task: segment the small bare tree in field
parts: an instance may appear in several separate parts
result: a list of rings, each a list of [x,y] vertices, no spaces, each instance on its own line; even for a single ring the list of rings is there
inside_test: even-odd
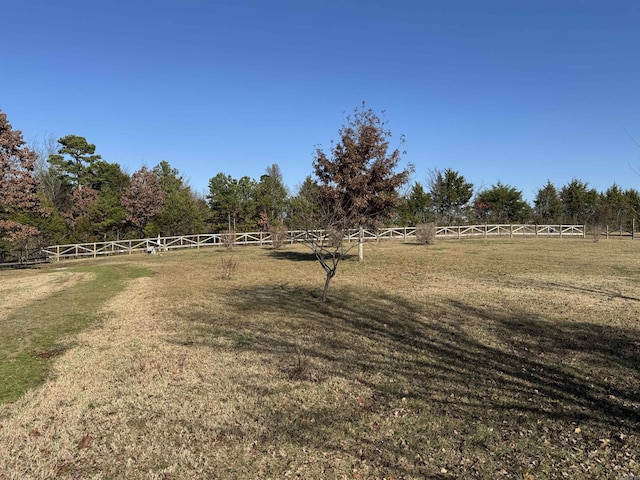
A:
[[[228,250],[232,250],[235,242],[235,230],[230,229],[228,230],[224,230],[221,234],[222,241],[224,245]]]
[[[314,172],[318,180],[317,196],[319,219],[326,227],[326,237],[313,236],[309,244],[326,274],[322,300],[326,301],[331,280],[335,275],[339,263],[357,243],[345,247],[343,241],[345,234],[351,229],[358,229],[368,226],[374,226],[388,219],[401,200],[397,190],[408,181],[411,167],[396,173],[402,154],[398,148],[388,153],[390,132],[377,114],[363,104],[356,109],[339,131],[340,141],[332,145],[330,156],[318,148],[313,162]]]
[[[326,275],[325,280],[322,298],[323,302],[327,300],[330,283],[336,273],[339,262],[348,255],[349,251],[359,244],[355,243],[345,247],[344,239],[344,230],[329,226],[325,231],[325,235],[319,235],[311,239],[308,244],[311,248],[324,271]]]
[[[416,225],[415,235],[418,242],[424,245],[431,245],[435,243],[436,237],[436,227],[435,223],[431,222],[432,223],[420,224]]]
[[[271,238],[272,244],[273,249],[280,249],[286,239],[287,234],[287,230],[284,224],[280,224],[275,226],[271,226],[270,230],[269,230]]]
[[[235,271],[238,263],[234,260],[233,256],[230,257],[221,259],[221,276],[222,280],[231,280],[232,277]]]

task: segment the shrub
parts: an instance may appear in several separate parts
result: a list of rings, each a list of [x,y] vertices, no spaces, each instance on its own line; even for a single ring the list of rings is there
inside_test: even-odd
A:
[[[230,280],[234,274],[237,264],[237,263],[233,258],[233,256],[227,258],[221,258],[221,278],[224,280]]]
[[[224,230],[221,234],[223,243],[226,248],[230,250],[234,248],[233,247],[235,240],[235,231],[233,230]]]
[[[426,224],[417,224],[415,234],[416,238],[420,244],[428,244],[430,245],[435,243],[436,237],[436,227],[435,223],[431,222]]]
[[[286,239],[287,231],[286,227],[284,225],[275,226],[271,227],[270,232],[272,242],[272,246],[275,250],[281,248],[283,244]]]
[[[293,364],[290,369],[288,373],[290,379],[295,381],[306,380],[311,377],[310,368],[310,364],[306,356],[302,352],[299,346],[296,346],[295,351],[293,355]]]

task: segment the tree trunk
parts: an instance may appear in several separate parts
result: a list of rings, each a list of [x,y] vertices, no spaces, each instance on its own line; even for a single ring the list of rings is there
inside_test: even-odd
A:
[[[327,299],[329,287],[331,280],[335,274],[335,270],[327,270],[325,283],[322,297],[322,301],[326,303]]]

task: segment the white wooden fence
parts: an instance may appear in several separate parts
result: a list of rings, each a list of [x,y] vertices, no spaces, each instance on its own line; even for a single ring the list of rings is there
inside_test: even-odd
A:
[[[49,246],[42,249],[42,254],[56,261],[68,258],[96,258],[101,256],[147,252],[165,251],[190,248],[223,247],[230,244],[237,245],[268,245],[272,243],[271,232],[249,232],[247,233],[235,233],[231,239],[227,234],[202,234],[113,241]],[[436,238],[458,239],[472,237],[495,237],[499,236],[522,237],[582,237],[586,235],[585,225],[556,225],[512,224],[489,225],[441,226],[436,228]],[[411,240],[415,238],[415,227],[392,227],[377,229],[364,229],[362,234],[365,241],[377,241],[389,239]],[[314,238],[323,238],[326,233],[322,230],[296,230],[287,232],[283,243],[291,244],[310,240]],[[358,241],[361,233],[357,230],[351,230],[345,236],[346,242]]]

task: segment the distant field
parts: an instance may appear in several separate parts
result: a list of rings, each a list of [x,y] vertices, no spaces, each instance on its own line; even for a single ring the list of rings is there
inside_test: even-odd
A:
[[[83,262],[62,262],[37,271],[0,272],[0,372],[5,404],[0,406],[0,479],[19,478],[317,478],[402,479],[515,478],[519,479],[564,478],[629,479],[640,474],[640,243],[627,240],[555,239],[443,240],[430,247],[392,241],[366,244],[364,263],[348,259],[340,265],[326,303],[320,302],[324,272],[304,246],[290,246],[278,251],[261,247],[173,252],[155,256],[131,256]],[[222,261],[231,258],[238,264],[230,280],[222,280]],[[15,367],[37,363],[37,378]]]

